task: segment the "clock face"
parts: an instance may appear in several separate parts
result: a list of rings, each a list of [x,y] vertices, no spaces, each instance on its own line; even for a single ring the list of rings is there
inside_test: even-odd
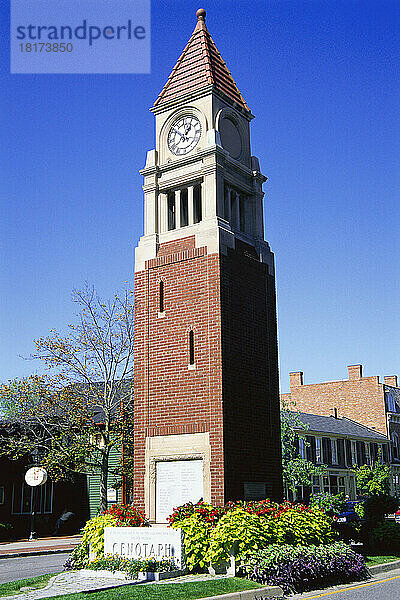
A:
[[[172,153],[176,155],[185,155],[195,148],[199,141],[201,136],[201,125],[199,120],[193,116],[186,116],[179,119],[173,123],[168,134],[168,146]]]

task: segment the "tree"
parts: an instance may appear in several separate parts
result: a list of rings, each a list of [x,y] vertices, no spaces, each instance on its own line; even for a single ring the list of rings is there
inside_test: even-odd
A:
[[[306,459],[299,456],[298,445],[298,439],[304,440],[305,448],[309,445],[305,438],[308,425],[302,422],[297,411],[296,412],[294,403],[290,404],[283,404],[281,411],[281,430],[282,452],[283,480],[285,489],[290,490],[294,495],[298,486],[312,487],[313,480],[313,476],[318,476],[326,472],[327,468],[325,465],[318,466]]]
[[[379,454],[377,462],[376,460],[373,465],[364,465],[354,469],[354,473],[356,477],[357,487],[359,494],[366,497],[375,496],[386,495],[390,493],[390,488],[391,470],[390,465],[381,463],[381,457]]]
[[[31,452],[33,445],[38,449],[42,463],[56,480],[69,472],[86,472],[95,470],[100,472],[100,487],[101,509],[107,509],[107,482],[110,471],[109,459],[111,449],[129,445],[132,409],[133,343],[133,319],[132,292],[127,291],[108,302],[102,302],[94,287],[87,286],[83,291],[74,291],[72,298],[79,308],[76,323],[68,325],[69,333],[64,337],[52,329],[49,335],[35,341],[37,351],[31,356],[44,362],[49,374],[45,376],[35,376],[10,382],[0,388],[0,407],[11,426],[1,451],[15,458]],[[119,470],[120,475],[128,473],[130,466],[127,456]]]

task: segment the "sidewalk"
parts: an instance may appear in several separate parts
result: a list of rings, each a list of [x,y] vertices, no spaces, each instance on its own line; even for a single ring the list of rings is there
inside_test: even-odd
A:
[[[75,535],[73,536],[53,537],[41,538],[33,541],[21,540],[13,542],[4,542],[0,543],[0,558],[9,558],[23,556],[30,556],[64,552],[68,552],[78,545],[81,539],[81,535]]]

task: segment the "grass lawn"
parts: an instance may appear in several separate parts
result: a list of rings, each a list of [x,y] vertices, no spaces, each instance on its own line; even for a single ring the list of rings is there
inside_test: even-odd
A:
[[[90,593],[90,600],[195,600],[201,598],[261,587],[259,584],[240,578],[230,578],[211,581],[163,584],[159,584],[124,586],[108,590]],[[57,596],[56,600],[88,600],[88,593],[77,593],[67,595]]]
[[[55,574],[49,574],[31,578],[19,580],[13,582],[0,584],[0,597],[5,596],[14,595],[20,592],[20,588],[30,586],[34,587],[37,589],[45,587],[49,579]]]
[[[400,556],[394,555],[374,555],[372,556],[366,556],[366,563],[367,567],[369,566],[373,566],[377,564],[380,564],[390,562],[397,560],[400,560]]]

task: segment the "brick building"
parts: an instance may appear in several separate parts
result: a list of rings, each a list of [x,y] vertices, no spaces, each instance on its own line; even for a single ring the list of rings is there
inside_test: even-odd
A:
[[[163,522],[173,507],[184,501],[202,498],[217,504],[240,498],[282,497],[274,258],[263,232],[263,177],[257,158],[251,156],[249,124],[253,117],[205,26],[205,10],[198,10],[195,30],[152,109],[156,120],[156,149],[148,152],[144,170],[145,230],[135,253],[135,371],[134,502],[145,509],[152,521]]]
[[[383,384],[379,380],[379,376],[363,376],[362,365],[348,365],[348,379],[344,380],[310,384],[304,384],[303,377],[303,372],[290,372],[290,393],[281,394],[281,398],[288,407],[295,406],[296,410],[317,415],[328,416],[336,414],[340,417],[345,417],[365,426],[385,436],[390,440],[389,459],[392,465],[393,477],[393,489],[400,492],[400,391],[396,375],[385,376]]]
[[[386,436],[355,421],[346,417],[324,416],[299,412],[297,416],[307,429],[299,428],[295,431],[299,433],[298,446],[299,455],[317,465],[325,464],[328,468],[325,474],[313,477],[313,483],[311,491],[301,487],[297,491],[297,499],[307,499],[308,494],[312,491],[314,493],[327,492],[333,494],[344,493],[352,499],[356,498],[357,494],[355,478],[352,467],[372,464],[379,459],[386,464],[390,462],[389,440]]]

